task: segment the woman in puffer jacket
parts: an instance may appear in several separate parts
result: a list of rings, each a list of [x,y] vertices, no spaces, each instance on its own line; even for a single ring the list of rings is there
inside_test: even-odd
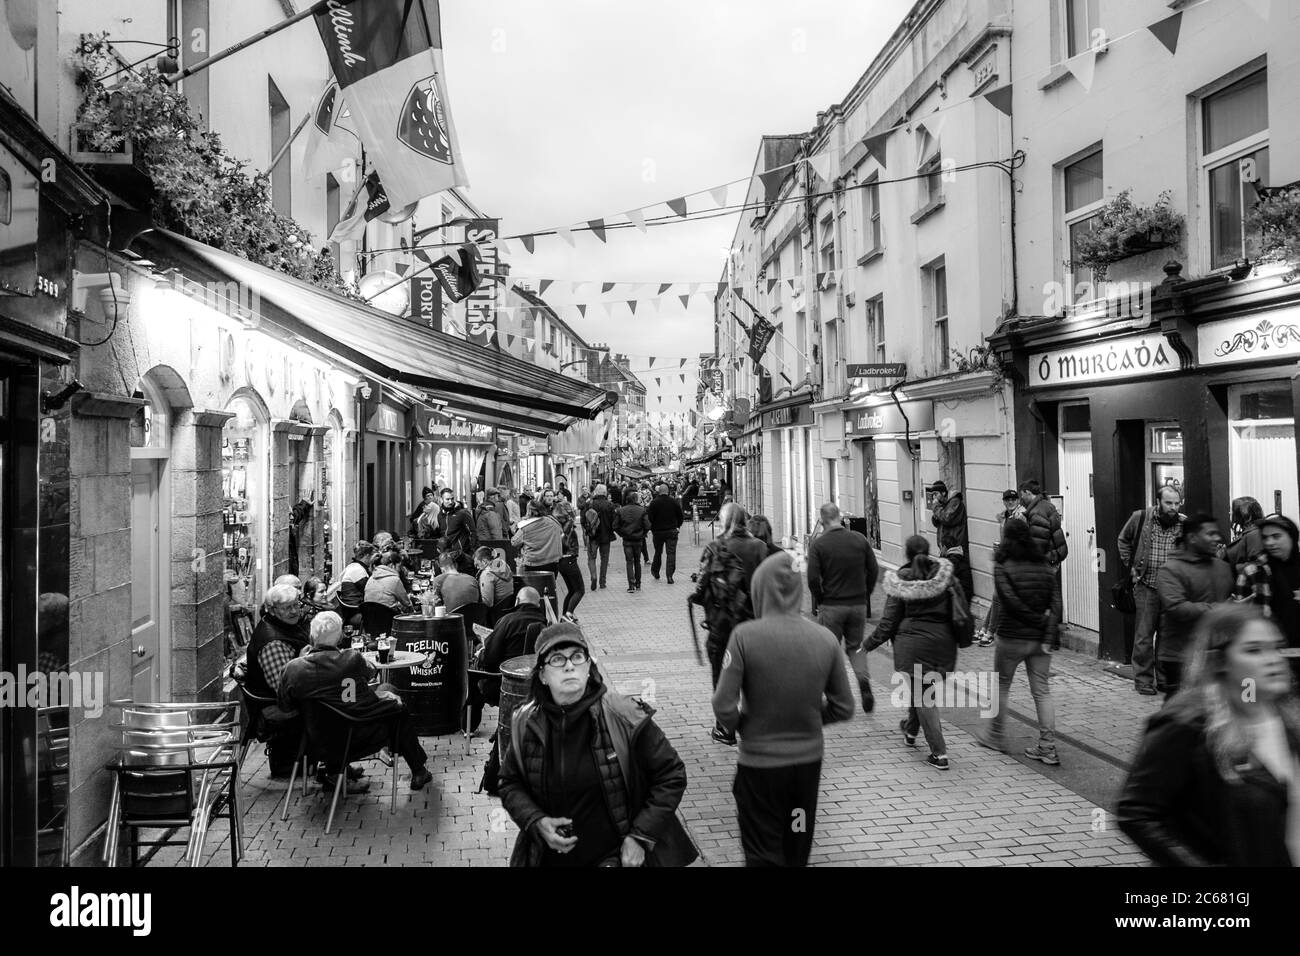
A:
[[[950,560],[930,557],[928,540],[915,534],[905,542],[906,566],[885,575],[884,588],[887,598],[880,623],[859,653],[866,653],[888,641],[893,641],[895,704],[908,703],[907,717],[899,723],[908,747],[915,746],[918,730],[923,730],[931,752],[926,765],[945,771],[949,765],[938,706],[925,704],[926,688],[937,687],[929,693],[934,696],[957,661],[957,645],[952,625],[953,600],[966,601]]]
[[[1011,686],[1019,663],[1024,662],[1037,713],[1039,729],[1039,743],[1025,751],[1025,755],[1052,766],[1059,765],[1054,734],[1054,709],[1049,687],[1050,657],[1044,643],[1052,620],[1051,611],[1054,573],[1033,538],[1028,523],[1021,518],[1013,517],[1006,520],[994,567],[995,590],[1001,611],[994,655],[994,666],[999,676],[999,695],[988,732],[976,735],[980,745],[1005,752],[1004,727]]]

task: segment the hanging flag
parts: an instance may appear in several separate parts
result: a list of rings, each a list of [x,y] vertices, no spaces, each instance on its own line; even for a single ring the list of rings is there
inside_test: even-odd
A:
[[[686,380],[686,378],[685,374],[679,374],[679,378],[680,378],[682,384],[684,384]]]
[[[354,239],[362,233],[366,224],[389,210],[390,206],[389,200],[376,171],[372,171],[358,188],[342,217],[331,232],[327,241],[334,243],[342,242]],[[417,249],[415,254],[419,256],[422,250]],[[428,261],[426,252],[424,261]]]
[[[606,242],[605,223],[604,219],[597,219],[588,221],[589,230],[602,242]]]
[[[649,356],[649,366],[652,370],[656,360],[654,356]]]
[[[754,323],[749,332],[749,339],[750,343],[748,351],[749,356],[756,362],[760,361],[776,331],[776,327],[761,316],[756,316]]]
[[[305,176],[314,177],[329,172],[335,172],[346,162],[350,162],[357,151],[356,134],[341,120],[344,111],[343,100],[337,85],[331,78],[326,84],[313,106],[312,117],[307,126],[303,170]]]
[[[727,204],[729,185],[722,185],[709,190],[710,196],[718,207],[725,207]]]
[[[767,283],[767,292],[770,296],[773,291],[779,280],[780,279],[774,278],[770,278]]]
[[[481,278],[477,268],[477,257],[472,244],[467,243],[453,248],[448,254],[434,262],[432,267],[446,296],[454,302],[459,302],[474,292],[477,288]]]
[[[1178,40],[1183,12],[1179,11],[1148,26],[1148,30],[1162,43],[1171,54],[1176,54]]]
[[[680,197],[676,199],[667,201],[667,205],[673,213],[680,217],[684,218],[689,214],[685,197]]]
[[[1067,69],[1087,92],[1091,90],[1095,69],[1097,51],[1090,49],[1085,52],[1065,61],[1065,65]]]
[[[1008,116],[1012,116],[1012,85],[1009,83],[984,94],[984,98],[999,111]]]
[[[886,146],[889,132],[886,131],[875,135],[865,137],[862,142],[868,154],[882,167],[887,167],[886,156]]]
[[[647,231],[644,210],[638,209],[626,212],[625,215],[629,220],[633,224],[643,233]]]
[[[445,86],[438,0],[327,0],[314,15],[339,89],[345,94],[353,124],[383,180],[394,208],[400,208],[452,186],[468,186]]]
[[[535,236],[531,235],[524,235],[519,237],[521,243],[526,251],[527,254],[533,254],[535,245]]]
[[[507,347],[512,347],[515,339],[515,335],[507,333],[506,335],[507,343]]]

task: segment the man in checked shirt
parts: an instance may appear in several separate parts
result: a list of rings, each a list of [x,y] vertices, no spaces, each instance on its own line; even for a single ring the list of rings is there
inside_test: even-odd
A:
[[[1156,584],[1158,574],[1173,551],[1184,515],[1180,514],[1181,495],[1177,489],[1167,486],[1160,489],[1155,506],[1134,511],[1121,530],[1118,541],[1118,550],[1122,565],[1132,575],[1136,618],[1131,659],[1134,671],[1135,690],[1142,695],[1156,695],[1154,638],[1160,616],[1161,606]]]
[[[247,650],[247,673],[245,685],[249,691],[260,697],[276,698],[280,679],[286,665],[310,647],[309,631],[302,621],[302,609],[297,588],[287,584],[279,584],[268,589],[261,620],[254,631]],[[263,710],[263,716],[269,720],[275,732],[267,746],[271,778],[288,780],[300,741],[300,729],[296,721],[290,721],[274,704]]]

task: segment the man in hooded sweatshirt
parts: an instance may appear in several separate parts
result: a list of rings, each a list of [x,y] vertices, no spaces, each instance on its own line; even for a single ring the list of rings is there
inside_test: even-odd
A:
[[[840,655],[839,642],[829,630],[802,617],[799,612],[803,591],[803,577],[793,569],[790,554],[783,552],[765,559],[753,576],[750,592],[756,619],[739,624],[732,630],[712,703],[718,724],[739,736],[739,759],[733,790],[747,866],[806,866],[812,847],[824,744],[823,724],[850,719],[854,711],[853,695]]]
[[[1174,695],[1181,685],[1181,677],[1191,633],[1200,617],[1215,604],[1228,600],[1233,590],[1234,575],[1228,564],[1216,555],[1223,541],[1216,519],[1208,514],[1192,514],[1182,523],[1182,547],[1171,554],[1158,574],[1157,587],[1162,609],[1156,649],[1156,687],[1168,698]]]
[[[1281,631],[1286,641],[1292,670],[1300,682],[1300,531],[1294,521],[1279,514],[1273,514],[1257,521],[1264,553],[1245,564],[1237,578],[1233,599],[1240,601],[1252,601]]]

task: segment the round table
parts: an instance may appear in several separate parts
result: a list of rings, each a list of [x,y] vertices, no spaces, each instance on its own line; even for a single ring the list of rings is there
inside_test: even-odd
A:
[[[390,660],[386,663],[380,663],[377,651],[364,651],[361,656],[371,665],[382,672],[404,668],[408,668],[418,665],[426,659],[426,655],[413,652],[403,651],[390,652]]]

